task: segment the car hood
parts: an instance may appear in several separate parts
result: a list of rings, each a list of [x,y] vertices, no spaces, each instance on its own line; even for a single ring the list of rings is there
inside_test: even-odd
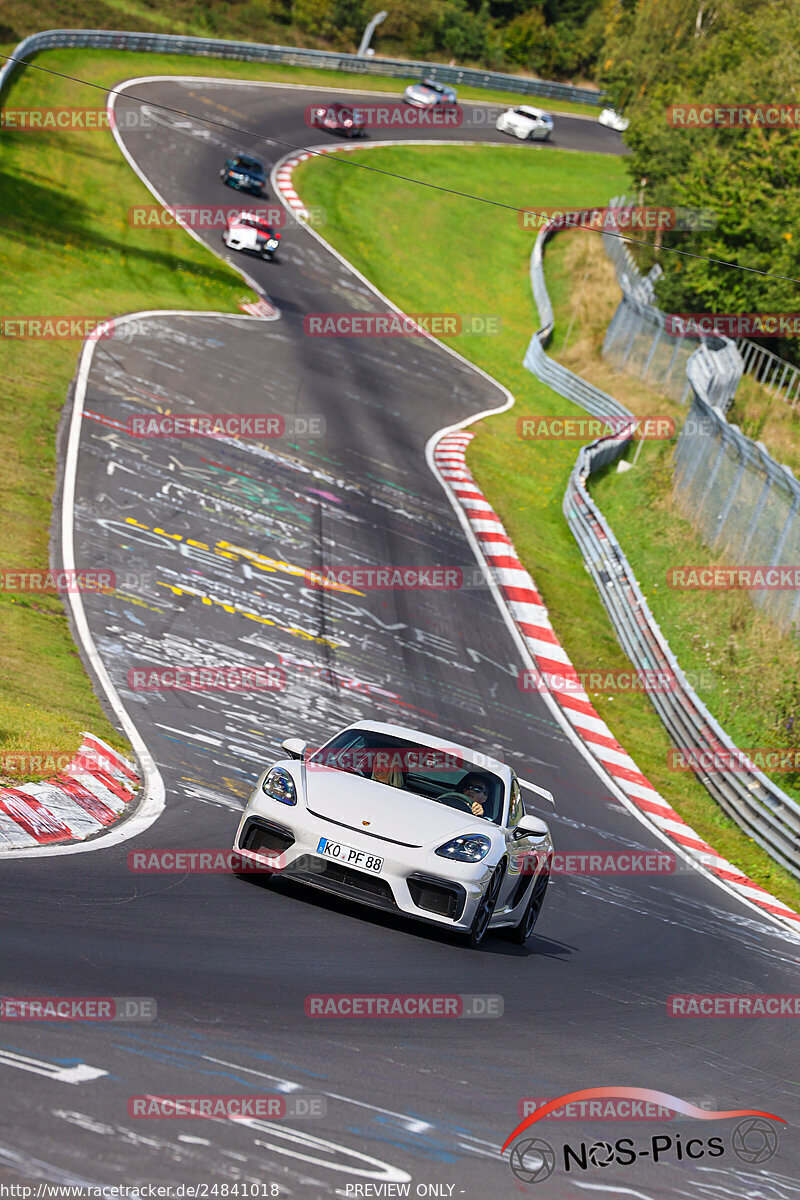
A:
[[[339,828],[342,840],[346,841],[346,830],[350,829],[409,846],[418,847],[440,844],[461,833],[481,831],[489,835],[496,826],[404,790],[383,785],[350,773],[327,768],[312,767],[305,770],[307,807],[315,814],[332,822],[331,836],[336,836],[334,829]]]
[[[406,89],[406,95],[412,98],[432,105],[438,102],[440,97],[438,93],[422,85],[410,86]]]

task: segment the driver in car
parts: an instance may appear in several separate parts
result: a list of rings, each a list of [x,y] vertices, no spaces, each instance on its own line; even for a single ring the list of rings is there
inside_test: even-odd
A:
[[[484,808],[487,803],[489,795],[489,787],[485,777],[478,773],[470,772],[460,782],[457,791],[465,797],[470,803],[470,810],[474,816],[484,816]]]
[[[399,788],[404,788],[404,780],[403,773],[398,769],[390,767],[387,763],[381,763],[379,754],[376,757],[373,767],[371,779],[386,785]]]

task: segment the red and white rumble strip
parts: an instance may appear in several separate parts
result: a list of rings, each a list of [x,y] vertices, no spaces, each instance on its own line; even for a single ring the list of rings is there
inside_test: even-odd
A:
[[[288,207],[299,217],[306,220],[310,218],[310,212],[300,198],[293,185],[292,174],[294,169],[299,163],[322,154],[351,151],[357,148],[351,145],[335,145],[328,147],[321,147],[312,154],[305,151],[283,161],[277,169],[274,175],[274,183]]]
[[[741,873],[710,846],[662,798],[619,743],[595,709],[550,624],[546,608],[495,512],[476,484],[465,463],[466,446],[474,435],[466,430],[445,434],[435,447],[434,458],[438,470],[460,504],[522,636],[540,671],[555,684],[549,689],[577,734],[629,799],[642,813],[681,849],[742,896],[796,929],[800,928],[800,916]]]
[[[83,841],[120,817],[140,784],[132,764],[100,739],[88,733],[83,733],[83,742],[73,760],[51,779],[40,783],[24,783],[14,787],[0,785],[0,850],[19,849],[70,841]]]

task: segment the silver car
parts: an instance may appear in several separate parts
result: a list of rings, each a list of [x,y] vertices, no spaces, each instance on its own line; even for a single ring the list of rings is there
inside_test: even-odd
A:
[[[430,108],[442,105],[457,104],[457,92],[454,88],[431,79],[425,79],[419,82],[411,84],[405,89],[404,96],[405,102],[417,108]]]

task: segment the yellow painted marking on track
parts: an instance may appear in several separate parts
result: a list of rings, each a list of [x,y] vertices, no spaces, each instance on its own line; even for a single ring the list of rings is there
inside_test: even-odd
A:
[[[187,545],[210,551],[220,557],[236,561],[237,557],[243,558],[251,565],[265,572],[280,572],[296,577],[301,577],[308,583],[316,585],[324,590],[330,590],[363,597],[363,592],[344,584],[329,579],[317,572],[237,546],[224,541],[219,541],[212,547],[179,534],[169,533],[161,527],[152,528],[128,516],[125,522],[138,528],[164,536],[178,542],[184,541]]]
[[[292,636],[298,637],[304,640],[327,645],[333,649],[338,649],[346,644],[332,640],[328,638],[312,634],[299,628],[283,625],[278,621],[243,608],[238,605],[223,601],[213,596],[209,596],[192,589],[185,588],[158,580],[158,585],[167,588],[177,597],[188,596],[198,599],[205,605],[219,607],[230,614],[237,614],[260,623],[278,628]]]

